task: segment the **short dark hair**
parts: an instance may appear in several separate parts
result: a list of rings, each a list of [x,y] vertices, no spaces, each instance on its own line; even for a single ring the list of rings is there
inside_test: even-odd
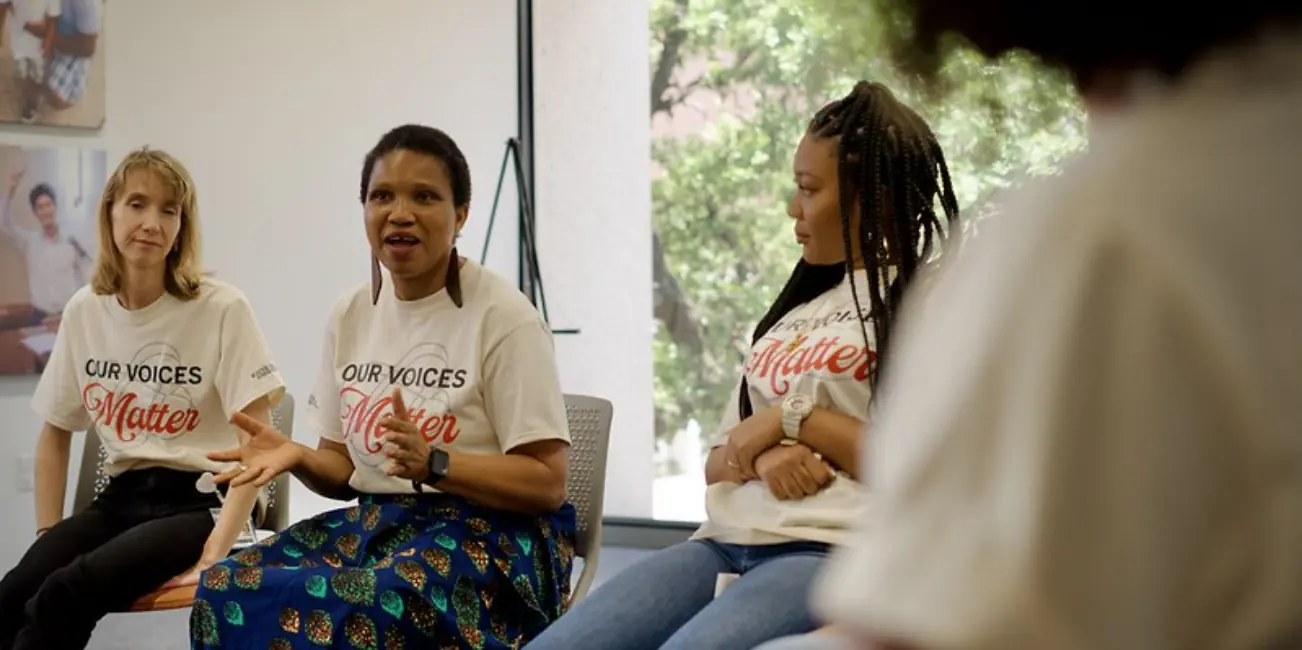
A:
[[[57,199],[54,190],[51,185],[44,183],[39,183],[32,188],[29,194],[29,201],[32,207],[34,208],[38,199],[43,196],[47,196],[53,202],[57,204]]]
[[[905,21],[913,26],[905,57],[923,74],[936,71],[950,45],[948,35],[960,36],[988,56],[995,57],[1014,50],[1029,52],[1049,64],[1069,71],[1084,89],[1103,73],[1147,69],[1175,78],[1213,49],[1251,38],[1268,25],[1297,23],[1302,15],[1302,4],[1294,0],[1238,0],[1210,11],[1185,0],[1086,0],[1064,3],[1035,0],[878,0],[878,8],[903,10]]]
[[[471,201],[471,179],[467,161],[455,141],[447,133],[432,127],[414,124],[407,124],[395,128],[384,134],[379,141],[366,155],[361,176],[360,201],[365,204],[372,172],[377,160],[395,150],[407,150],[431,156],[442,161],[447,169],[455,207],[466,207]]]

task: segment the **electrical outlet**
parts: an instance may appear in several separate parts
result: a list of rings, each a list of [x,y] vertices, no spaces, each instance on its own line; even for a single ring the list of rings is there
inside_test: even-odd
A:
[[[23,455],[18,457],[17,462],[18,467],[17,472],[18,484],[17,488],[19,493],[31,493],[34,489],[34,457],[31,455]]]

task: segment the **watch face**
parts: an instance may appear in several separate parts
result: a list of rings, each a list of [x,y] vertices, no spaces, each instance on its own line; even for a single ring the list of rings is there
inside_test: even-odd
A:
[[[429,468],[431,475],[440,478],[446,476],[448,469],[448,462],[449,458],[446,452],[436,449],[432,451],[429,462]]]
[[[812,407],[812,399],[806,395],[802,394],[793,394],[788,397],[786,401],[786,405],[789,409],[800,411]]]

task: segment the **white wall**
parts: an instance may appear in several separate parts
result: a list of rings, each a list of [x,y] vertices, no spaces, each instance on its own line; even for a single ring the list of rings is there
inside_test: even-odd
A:
[[[376,3],[303,0],[195,2],[111,0],[106,7],[107,120],[101,133],[84,135],[8,130],[0,138],[14,144],[106,148],[112,167],[128,149],[147,144],[168,150],[186,163],[197,180],[208,267],[247,292],[293,393],[305,397],[313,379],[326,309],[339,294],[369,276],[358,195],[361,158],[385,130],[408,121],[439,126],[456,138],[470,161],[476,193],[462,252],[478,259],[504,142],[517,131],[515,0],[386,0]],[[0,410],[8,437],[0,445],[0,516],[12,522],[0,539],[0,573],[16,561],[34,534],[32,495],[17,493],[17,456],[31,452],[40,423],[27,406],[35,378],[0,379]],[[516,278],[515,202],[503,200],[489,264],[511,278]],[[297,519],[327,506],[298,485],[291,510]]]
[[[653,446],[652,305],[649,86],[649,6],[644,0],[534,0],[534,43],[537,224],[540,260],[553,327],[582,329],[580,335],[556,337],[565,390],[610,398],[615,408],[605,505],[607,514],[641,517],[652,515]]]

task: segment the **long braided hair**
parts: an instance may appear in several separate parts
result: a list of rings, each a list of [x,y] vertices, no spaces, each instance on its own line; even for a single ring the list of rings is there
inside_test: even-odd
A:
[[[911,109],[899,102],[887,87],[877,83],[859,82],[847,96],[820,109],[807,126],[807,134],[820,139],[837,138],[839,209],[847,260],[842,264],[816,265],[800,260],[779,295],[753,331],[752,346],[760,340],[786,313],[836,287],[848,275],[857,313],[863,313],[859,289],[854,279],[853,238],[857,237],[867,274],[868,316],[875,337],[870,339],[862,316],[859,321],[866,347],[876,343],[876,357],[868,376],[874,394],[889,347],[891,328],[906,289],[960,216],[943,151],[927,123]],[[740,415],[743,420],[753,413],[747,382],[743,376],[740,397]],[[858,232],[852,232],[852,218],[857,206],[860,216]],[[946,218],[942,223],[935,207],[938,201]]]

